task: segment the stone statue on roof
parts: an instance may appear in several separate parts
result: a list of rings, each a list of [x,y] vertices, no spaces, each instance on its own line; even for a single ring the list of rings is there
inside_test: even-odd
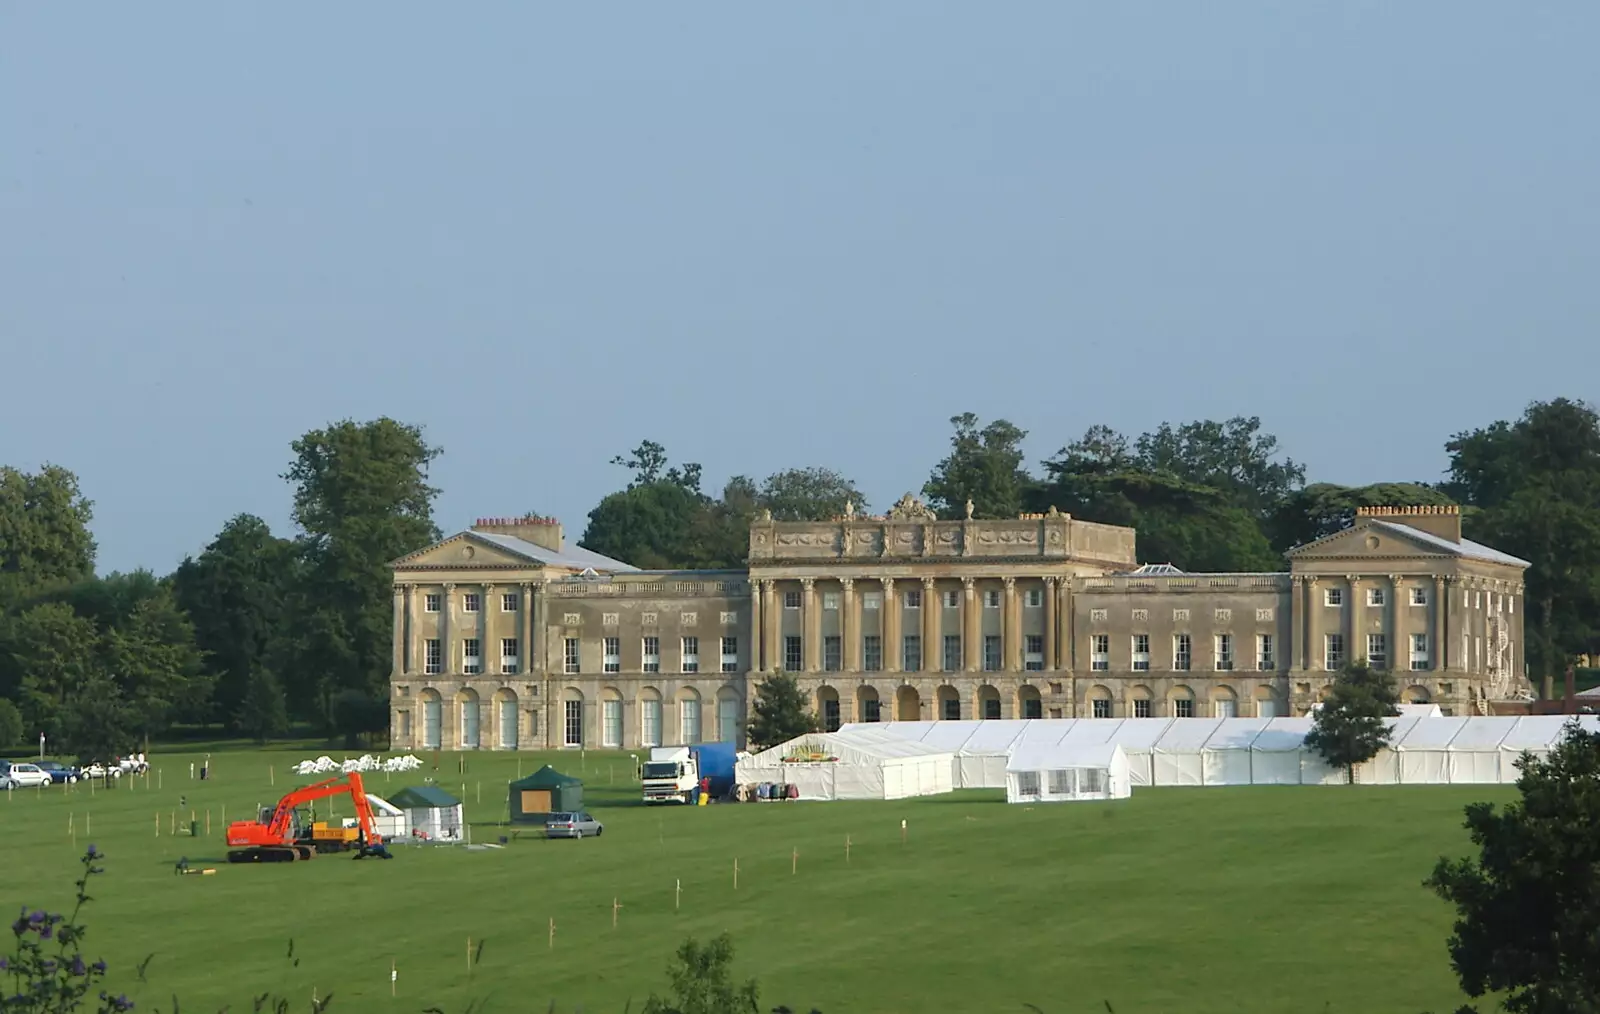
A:
[[[855,507],[853,499],[847,499],[844,510],[844,516],[846,520],[853,520],[855,517]]]
[[[890,508],[887,517],[891,520],[936,520],[938,515],[908,491],[903,497]]]
[[[965,502],[965,518],[972,521],[974,512],[974,504],[970,496]]]

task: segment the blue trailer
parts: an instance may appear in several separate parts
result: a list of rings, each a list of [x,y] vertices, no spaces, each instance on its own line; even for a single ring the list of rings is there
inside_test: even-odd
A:
[[[710,778],[710,792],[713,799],[722,798],[734,785],[737,749],[734,743],[715,742],[697,745],[691,748],[700,778]]]

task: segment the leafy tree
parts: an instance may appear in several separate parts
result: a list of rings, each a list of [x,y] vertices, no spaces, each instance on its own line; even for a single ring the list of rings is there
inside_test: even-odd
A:
[[[923,495],[943,519],[964,518],[966,501],[972,500],[974,516],[980,518],[1014,518],[1023,510],[1025,498],[1035,482],[1023,466],[1024,456],[1021,445],[1027,433],[1006,420],[998,419],[980,427],[980,418],[971,412],[951,417],[954,430],[951,453],[938,463],[923,488]]]
[[[819,727],[794,676],[784,673],[775,673],[764,679],[756,688],[755,700],[752,705],[752,719],[748,728],[748,739],[753,744],[771,746],[815,730]]]
[[[32,474],[7,466],[0,466],[0,609],[36,591],[84,579],[93,573],[96,546],[88,527],[92,518],[92,503],[82,495],[76,475],[60,466],[46,465]]]
[[[1348,528],[1354,521],[1358,507],[1373,505],[1396,506],[1448,506],[1456,503],[1448,494],[1434,487],[1420,483],[1380,483],[1356,487],[1325,483],[1315,483],[1289,493],[1273,511],[1268,525],[1274,547],[1282,552]]]
[[[848,502],[859,512],[864,512],[865,500],[853,481],[830,469],[818,467],[806,467],[785,470],[769,476],[762,485],[756,498],[759,507],[770,510],[774,519],[780,521],[807,521],[826,520],[844,513]]]
[[[1137,549],[1139,562],[1169,562],[1182,569],[1198,572],[1269,570],[1277,566],[1278,559],[1254,518],[1220,491],[1166,473],[1142,471],[1105,443],[1093,444],[1097,434],[1093,430],[1083,441],[1065,448],[1044,466],[1050,480],[1034,495],[1037,510],[1052,505],[1088,521],[1134,527],[1138,530]]]
[[[728,934],[724,933],[702,947],[693,937],[687,940],[677,949],[677,962],[668,968],[668,975],[672,984],[672,997],[664,999],[652,993],[643,1007],[644,1014],[760,1014],[758,986],[753,979],[736,986],[732,981],[733,944]]]
[[[308,699],[319,707],[315,717],[331,729],[333,699],[338,690],[351,688],[374,694],[386,692],[392,657],[392,578],[388,562],[440,538],[431,513],[438,491],[427,482],[428,465],[442,452],[427,443],[420,428],[386,418],[364,423],[347,420],[306,434],[291,444],[295,457],[284,477],[294,486],[293,517],[303,533],[299,541],[305,574],[295,606],[294,629],[304,633],[291,647],[296,673],[306,673],[313,682]]]
[[[108,762],[115,756],[129,752],[136,745],[142,717],[137,709],[128,702],[119,683],[108,675],[96,672],[85,679],[74,698],[65,705],[60,716],[61,742],[83,762],[98,760]]]
[[[1574,655],[1600,650],[1600,415],[1586,403],[1564,399],[1532,404],[1515,423],[1501,421],[1481,429],[1456,435],[1445,447],[1450,456],[1450,476],[1442,490],[1477,510],[1463,513],[1465,534],[1530,561],[1527,577],[1527,653],[1534,678],[1560,673]]]
[[[92,680],[102,675],[95,625],[77,614],[64,602],[48,602],[31,607],[6,623],[4,650],[7,660],[6,672],[15,682],[1,689],[16,700],[28,727],[45,733],[52,741],[62,738],[65,712]]]
[[[1277,437],[1262,432],[1259,417],[1235,417],[1225,421],[1201,420],[1174,427],[1165,421],[1155,431],[1141,436],[1134,446],[1140,468],[1148,472],[1167,473],[1187,481],[1217,489],[1255,518],[1264,518],[1296,488],[1304,483],[1304,467],[1290,459],[1274,460],[1279,454]]]
[[[203,669],[201,652],[195,644],[191,622],[178,607],[164,585],[156,594],[134,605],[129,615],[101,635],[102,670],[113,677],[125,699],[137,732],[145,736],[163,733],[175,719],[205,717],[209,701],[210,679]]]
[[[9,750],[21,745],[24,732],[22,716],[16,705],[10,699],[0,698],[0,750]]]
[[[1456,908],[1457,920],[1448,943],[1452,964],[1464,993],[1477,999],[1491,992],[1504,994],[1503,1008],[1514,1014],[1559,1014],[1600,1011],[1600,833],[1600,734],[1586,731],[1574,722],[1545,760],[1526,755],[1520,762],[1519,799],[1498,810],[1493,803],[1468,804],[1465,825],[1480,854],[1474,859],[1440,859],[1425,885]]]
[[[215,715],[234,731],[245,731],[254,736],[278,734],[271,721],[261,725],[260,715],[283,711],[281,700],[275,708],[259,696],[268,688],[258,678],[263,669],[275,669],[285,661],[290,613],[299,576],[299,558],[294,542],[274,536],[265,521],[243,513],[231,519],[198,557],[185,559],[171,578],[176,599],[193,621],[197,643],[205,653],[207,671],[215,681]],[[281,696],[282,687],[269,675],[269,681]],[[258,695],[248,709],[244,703],[251,693]]]
[[[666,569],[733,566],[718,555],[731,547],[727,532],[719,525],[714,502],[701,491],[701,467],[694,463],[670,467],[663,446],[647,439],[626,458],[618,456],[611,462],[630,469],[633,474],[624,490],[606,496],[590,514],[580,546],[645,569]]]
[[[335,699],[333,709],[335,731],[343,736],[346,747],[352,749],[358,747],[362,737],[384,732],[389,729],[389,710],[386,697],[378,698],[358,690],[348,689],[341,692]]]
[[[1337,677],[1313,718],[1313,727],[1304,740],[1306,747],[1320,755],[1330,766],[1346,770],[1348,783],[1354,785],[1354,767],[1371,759],[1390,742],[1390,728],[1385,719],[1398,714],[1398,696],[1389,673],[1369,669],[1365,663],[1347,663]]]
[[[244,695],[230,721],[231,726],[260,743],[286,734],[290,726],[283,687],[273,670],[263,667],[257,667],[248,675]]]

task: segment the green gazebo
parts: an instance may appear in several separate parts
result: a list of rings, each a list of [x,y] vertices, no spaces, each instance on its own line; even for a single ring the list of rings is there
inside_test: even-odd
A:
[[[544,824],[552,813],[582,810],[583,784],[580,779],[560,773],[548,764],[532,774],[509,785],[509,814],[512,823]]]

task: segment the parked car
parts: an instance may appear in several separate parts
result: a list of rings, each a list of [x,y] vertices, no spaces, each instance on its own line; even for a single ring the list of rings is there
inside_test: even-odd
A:
[[[81,770],[80,778],[88,779],[120,778],[124,772],[120,766],[108,766],[96,760]]]
[[[0,771],[0,790],[49,786],[53,778],[34,763],[14,762],[5,765],[4,771]]]
[[[599,837],[603,830],[603,825],[586,812],[553,813],[546,824],[546,833],[548,838],[570,838]]]
[[[83,775],[79,768],[56,761],[38,761],[37,766],[48,775],[55,784],[75,784]]]

